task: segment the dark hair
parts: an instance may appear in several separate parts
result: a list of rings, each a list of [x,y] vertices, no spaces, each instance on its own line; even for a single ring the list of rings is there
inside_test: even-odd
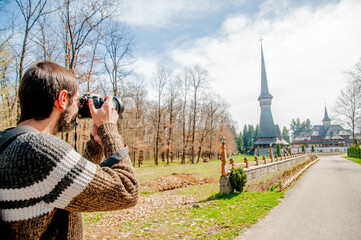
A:
[[[60,91],[67,90],[69,95],[69,99],[72,100],[72,98],[78,89],[78,85],[77,81],[71,72],[55,63],[49,62],[38,62],[32,67],[27,70],[21,80],[18,93],[20,102],[21,114],[19,122],[30,119],[41,120],[48,118],[53,110],[54,102],[58,98]]]

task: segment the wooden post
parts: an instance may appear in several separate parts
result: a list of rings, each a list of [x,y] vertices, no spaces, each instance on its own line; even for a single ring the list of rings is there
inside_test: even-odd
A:
[[[266,158],[267,157],[263,156],[263,160],[264,162],[262,163],[266,164]]]
[[[226,160],[227,158],[226,153],[226,149],[224,145],[223,143],[221,149],[222,149],[221,158],[221,163],[222,161],[221,168],[222,176],[227,176],[226,169]]]
[[[246,158],[248,157],[244,158],[244,161],[246,164],[245,168],[248,168],[248,158]]]
[[[256,156],[254,157],[255,161],[255,165],[258,166],[258,157]]]
[[[234,159],[232,158],[230,158],[231,169],[234,169]]]

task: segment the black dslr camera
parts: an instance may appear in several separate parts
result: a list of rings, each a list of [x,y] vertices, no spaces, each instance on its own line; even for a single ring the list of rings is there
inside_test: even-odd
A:
[[[79,99],[79,105],[78,118],[91,118],[91,116],[88,104],[88,99],[93,99],[93,102],[96,109],[102,108],[101,107],[105,101],[105,99],[100,97],[100,95],[94,94],[85,94],[84,96]],[[124,106],[119,97],[114,96],[112,100],[115,110],[117,111],[120,116],[123,111],[124,111]]]

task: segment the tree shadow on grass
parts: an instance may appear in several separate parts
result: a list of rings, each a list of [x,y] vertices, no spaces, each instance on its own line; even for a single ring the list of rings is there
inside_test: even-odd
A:
[[[236,192],[228,194],[223,194],[217,193],[210,196],[207,199],[199,201],[199,203],[205,203],[211,201],[220,200],[233,199],[231,198],[236,197],[240,195],[242,193]]]

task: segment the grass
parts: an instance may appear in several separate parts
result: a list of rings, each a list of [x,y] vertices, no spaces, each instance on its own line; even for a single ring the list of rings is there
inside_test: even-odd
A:
[[[144,183],[146,182],[162,176],[169,175],[173,173],[187,173],[194,174],[198,177],[214,177],[219,178],[221,171],[221,164],[220,160],[212,160],[211,162],[205,163],[202,162],[193,164],[179,164],[175,163],[167,165],[151,166],[136,168],[136,172],[137,178],[140,183]]]
[[[159,161],[159,166],[154,165],[154,163],[150,161],[146,161],[140,168],[136,166],[136,170],[137,178],[140,183],[144,183],[162,176],[169,175],[173,173],[187,173],[194,174],[198,177],[214,177],[219,178],[221,171],[221,161],[217,159],[206,163],[202,162],[191,164],[192,163],[180,164],[180,161],[175,161],[168,165],[164,162]],[[254,161],[254,156],[250,155],[234,155],[229,158],[227,162],[228,164],[231,157],[235,160],[235,163],[243,163],[245,157],[248,157],[249,162]]]
[[[354,158],[345,156],[344,158],[345,158],[352,161],[361,165],[361,159],[359,158]]]
[[[284,197],[284,192],[249,192],[220,195],[218,186],[214,184],[201,185],[188,187],[176,190],[172,193],[181,196],[194,195],[198,195],[201,200],[193,204],[179,205],[175,205],[169,208],[160,209],[153,214],[146,217],[131,221],[125,220],[118,224],[114,229],[119,229],[114,231],[107,231],[98,239],[233,239],[246,229],[263,217],[274,207],[279,204],[280,198]],[[83,215],[86,225],[91,230],[93,225],[97,223],[88,215]]]
[[[187,204],[175,204],[170,200],[170,204],[161,207],[152,212],[136,217],[132,209],[120,211],[87,213],[83,213],[84,227],[87,239],[232,239],[263,217],[284,197],[284,193],[275,191],[269,192],[249,192],[220,195],[218,184],[205,184],[182,188],[164,192],[142,194],[141,198],[149,199],[153,202],[167,200],[171,197],[178,199],[190,199]],[[139,182],[143,183],[165,175],[176,173],[191,173],[198,177],[220,177],[221,165],[220,160],[213,160],[207,163],[183,164],[175,162],[168,165],[161,163],[157,166],[150,164],[135,169]],[[243,162],[244,155],[233,156],[236,163]],[[134,211],[147,212],[141,207],[138,211],[136,206]],[[254,160],[254,156],[246,156],[250,159]]]

